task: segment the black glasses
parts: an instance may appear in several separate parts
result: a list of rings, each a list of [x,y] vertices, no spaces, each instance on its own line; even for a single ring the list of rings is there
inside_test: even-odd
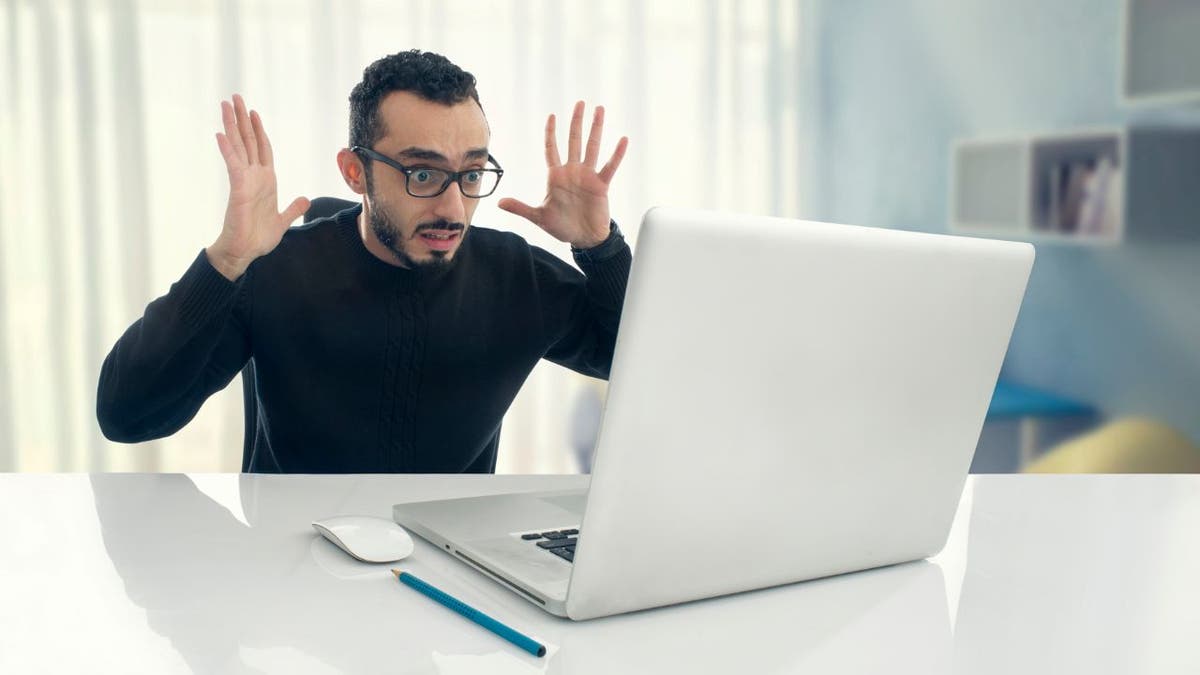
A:
[[[352,146],[351,151],[389,165],[404,174],[406,190],[409,195],[420,198],[432,198],[441,195],[452,183],[457,182],[463,196],[476,199],[489,196],[494,192],[504,172],[495,159],[489,154],[487,160],[496,168],[479,168],[456,172],[423,166],[409,167],[371,149],[360,146]]]

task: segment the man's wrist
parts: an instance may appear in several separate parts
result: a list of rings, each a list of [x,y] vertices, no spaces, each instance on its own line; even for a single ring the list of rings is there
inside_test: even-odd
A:
[[[590,236],[586,236],[582,239],[570,243],[573,250],[588,250],[596,247],[604,243],[611,234],[612,221],[606,229],[601,233],[590,233]]]
[[[213,244],[205,249],[206,255],[210,264],[214,269],[231,282],[236,280],[244,274],[249,265],[249,263],[228,255],[223,252],[217,244]]]
[[[596,262],[608,258],[617,249],[623,245],[623,236],[615,221],[610,220],[608,236],[593,246],[583,248],[572,246],[571,251],[576,259],[591,262]]]

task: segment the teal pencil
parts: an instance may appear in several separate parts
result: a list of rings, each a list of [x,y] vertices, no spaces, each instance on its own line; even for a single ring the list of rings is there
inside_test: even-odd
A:
[[[401,583],[410,587],[445,606],[526,651],[538,657],[543,657],[547,649],[541,644],[427,583],[409,573],[395,569],[391,569]]]

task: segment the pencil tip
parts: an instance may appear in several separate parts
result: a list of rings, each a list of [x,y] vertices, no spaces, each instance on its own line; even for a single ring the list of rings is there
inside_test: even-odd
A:
[[[401,574],[401,570],[396,569],[392,569],[391,572],[398,578],[399,578]]]

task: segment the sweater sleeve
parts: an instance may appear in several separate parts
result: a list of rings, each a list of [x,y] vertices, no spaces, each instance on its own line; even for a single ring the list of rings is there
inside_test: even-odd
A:
[[[116,343],[103,363],[98,383],[97,416],[101,430],[108,439],[121,442],[140,442],[170,435],[192,420],[208,396],[225,387],[252,356],[246,318],[251,270],[232,283],[213,268],[203,250],[184,274],[165,295],[149,303],[143,316],[130,326]]]
[[[544,358],[582,374],[604,379],[608,379],[632,258],[630,248],[615,226],[612,235],[601,245],[588,251],[576,251],[574,257],[583,275],[544,250],[538,261],[545,326],[551,343]]]

